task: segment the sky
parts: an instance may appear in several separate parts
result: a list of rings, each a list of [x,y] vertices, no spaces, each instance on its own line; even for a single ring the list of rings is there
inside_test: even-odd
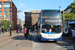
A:
[[[59,9],[59,5],[61,7],[60,10],[63,10],[63,1],[64,1],[64,9],[66,9],[69,4],[70,6],[71,2],[72,4],[74,0],[17,0],[12,0],[17,8],[18,11],[22,11],[16,14],[18,14],[18,18],[22,18],[20,19],[25,20],[25,16],[24,12],[29,12],[31,10],[37,10],[41,11],[41,9]]]

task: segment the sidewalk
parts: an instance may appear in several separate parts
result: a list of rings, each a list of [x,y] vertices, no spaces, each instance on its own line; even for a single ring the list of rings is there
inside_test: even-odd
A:
[[[7,33],[3,33],[5,34],[0,34],[0,50],[33,50],[33,41],[29,40],[31,39],[27,40],[24,40],[24,36],[23,33],[19,33],[19,34],[16,33],[12,33],[12,36],[8,36],[11,34]],[[31,38],[31,36],[28,37]]]

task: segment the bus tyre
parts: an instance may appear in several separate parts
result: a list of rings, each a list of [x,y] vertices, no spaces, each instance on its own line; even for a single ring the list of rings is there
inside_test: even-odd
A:
[[[61,35],[64,35],[64,31],[63,34]]]
[[[56,43],[59,43],[59,41],[56,41]]]

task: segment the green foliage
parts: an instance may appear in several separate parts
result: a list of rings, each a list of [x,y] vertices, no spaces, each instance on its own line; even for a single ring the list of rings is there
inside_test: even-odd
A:
[[[64,14],[65,20],[69,20],[67,19],[71,20],[75,20],[75,14],[69,12]],[[62,15],[63,17],[63,14]]]
[[[75,19],[74,14],[69,12],[70,13],[65,13],[64,17],[65,15],[65,20],[68,19],[73,19],[71,20]]]
[[[69,6],[72,13],[75,13],[75,0],[74,1],[70,6]]]
[[[8,24],[9,26],[9,21],[7,20],[5,20],[1,22],[1,26],[2,28],[4,25],[4,29],[9,29],[9,28]]]
[[[1,27],[5,26],[4,27],[4,29],[10,29],[10,21],[9,20],[5,20],[1,22]],[[12,21],[11,25],[11,29],[15,28],[14,27],[14,23]]]
[[[72,12],[64,13],[65,20],[69,20],[67,19],[71,20],[75,20],[75,0],[74,1],[69,7],[71,11]],[[63,15],[62,13],[62,17],[63,19]]]
[[[11,25],[11,29],[15,28],[14,27],[14,22],[12,22]]]

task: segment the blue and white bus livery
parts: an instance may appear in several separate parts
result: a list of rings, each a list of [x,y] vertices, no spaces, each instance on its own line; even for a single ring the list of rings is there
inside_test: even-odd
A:
[[[56,10],[46,9],[45,10],[41,10],[40,19],[40,29],[37,30],[39,30],[38,34],[40,38],[41,41],[61,41],[62,39],[62,27],[61,29],[62,23],[62,19],[60,10]]]

